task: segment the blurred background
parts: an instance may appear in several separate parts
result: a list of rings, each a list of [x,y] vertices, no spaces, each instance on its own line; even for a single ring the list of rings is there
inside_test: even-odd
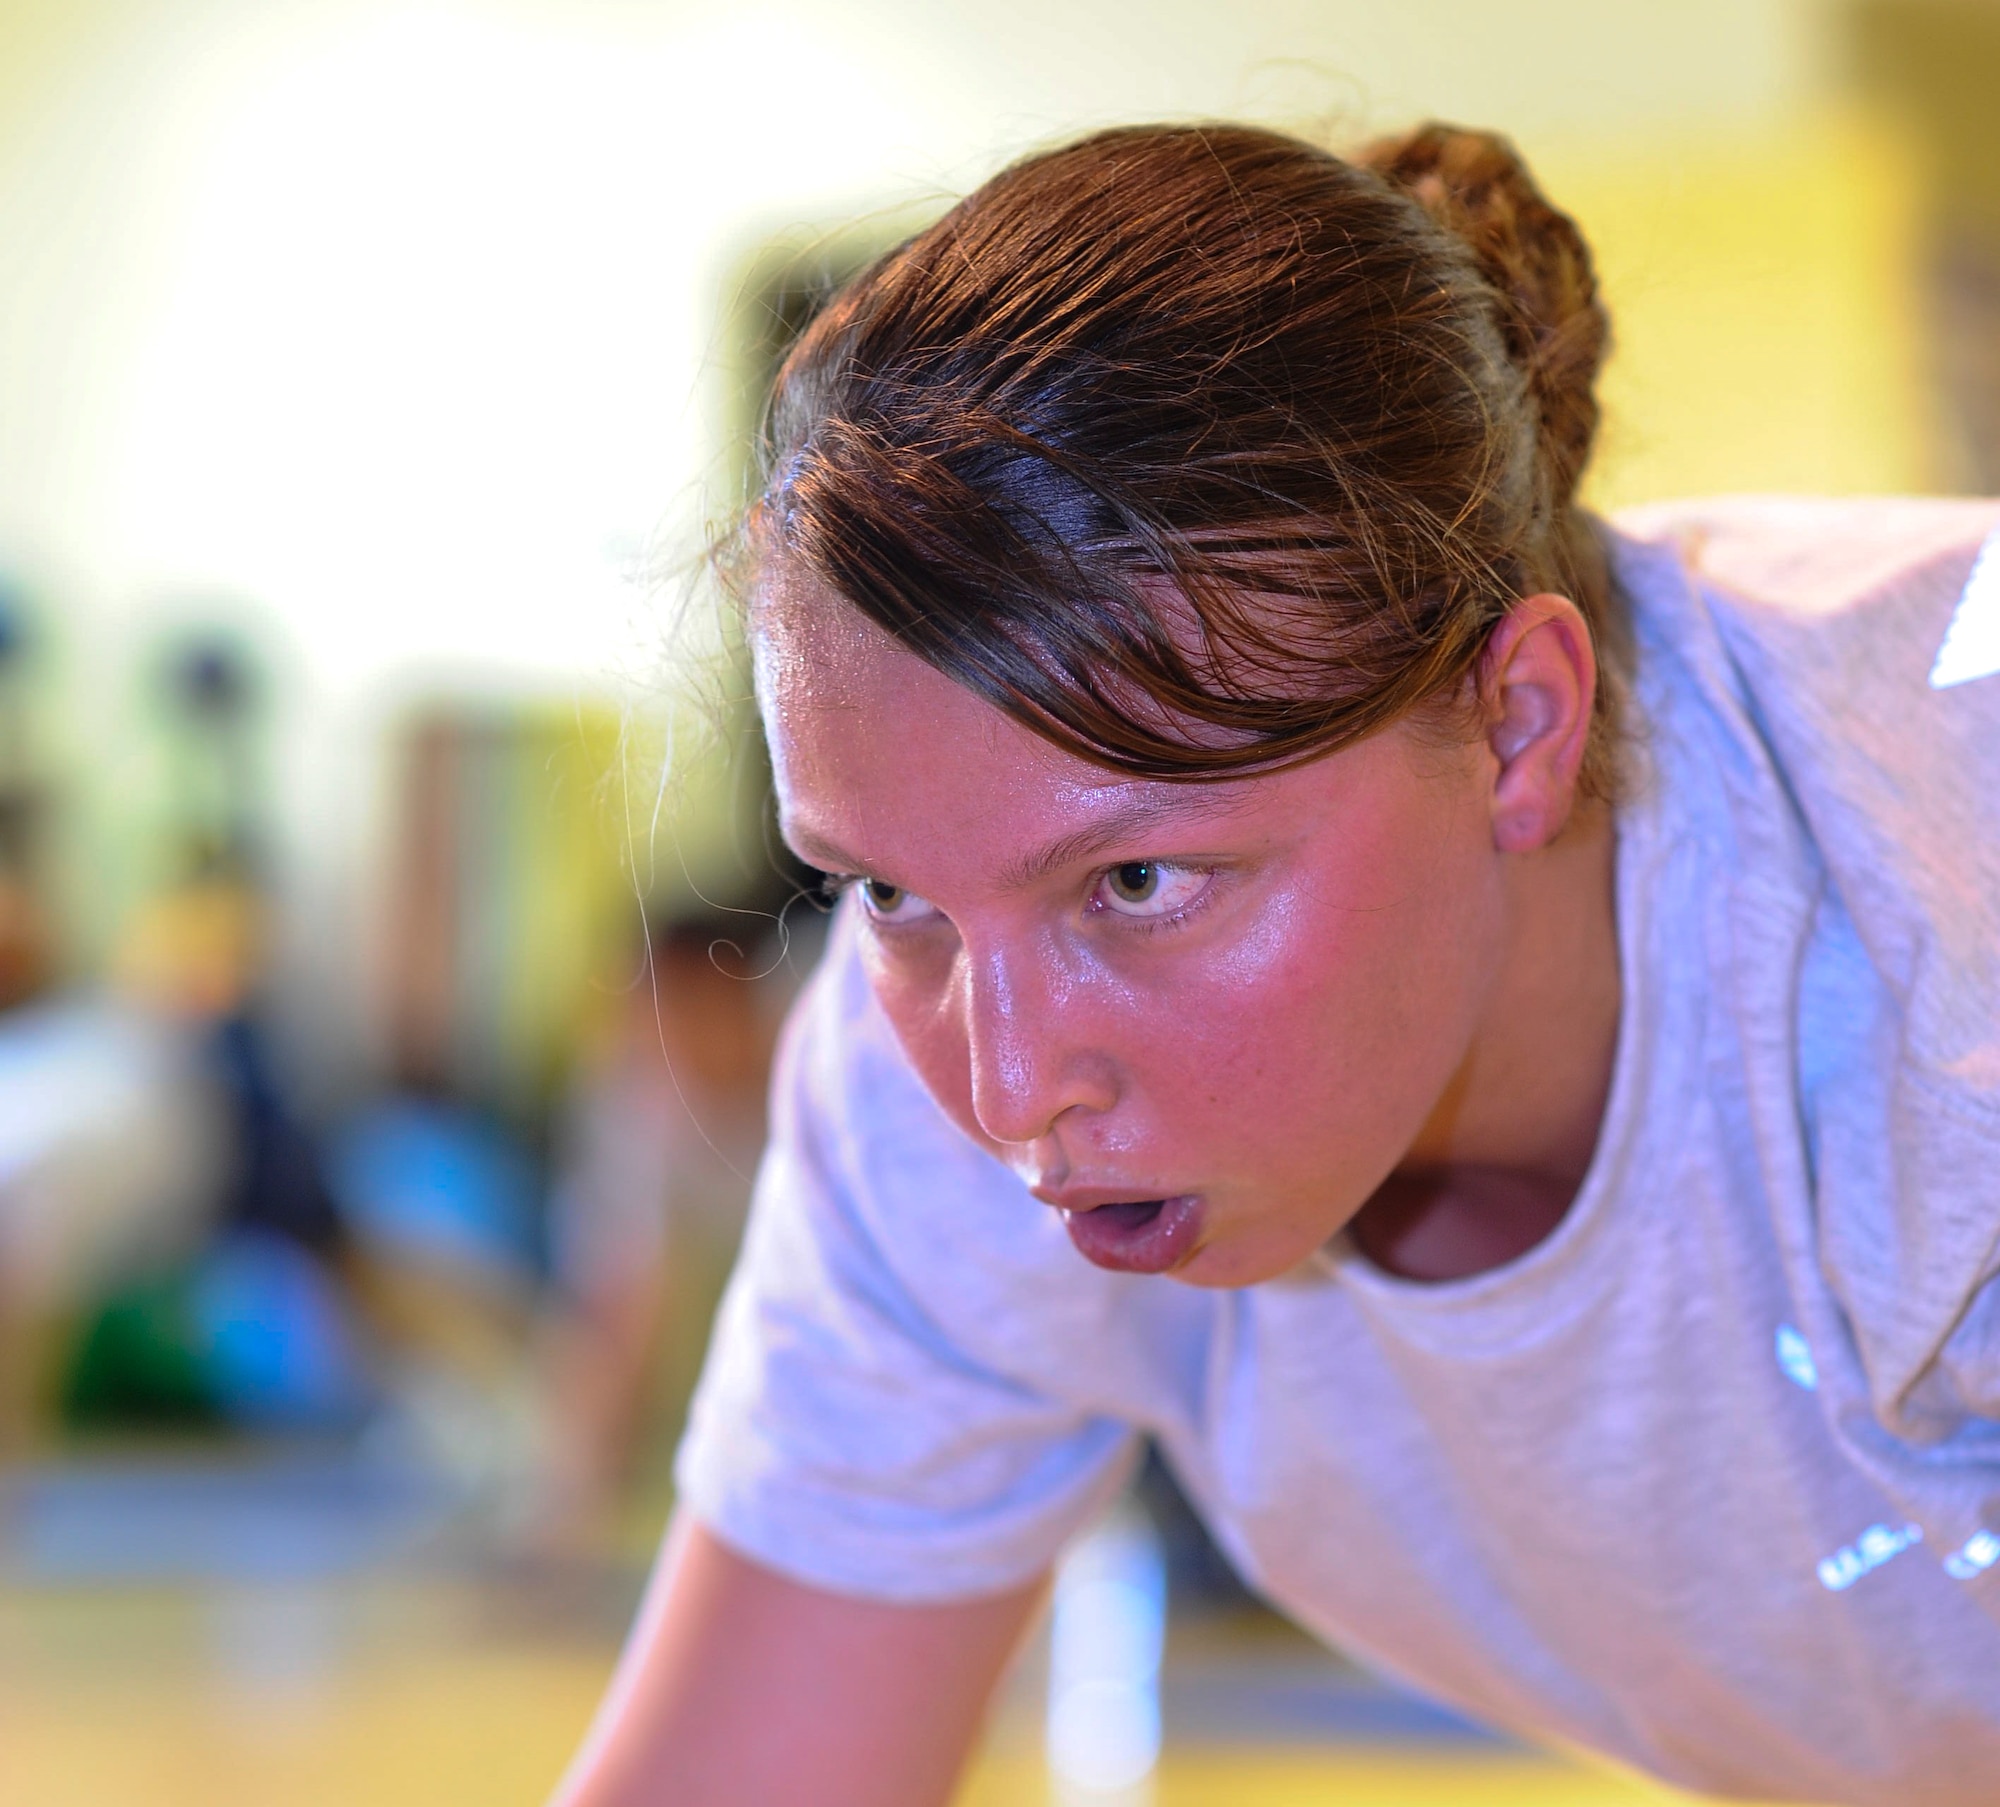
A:
[[[0,0],[0,1799],[53,1803],[540,1801],[602,1687],[671,1497],[666,1465],[755,1165],[770,1037],[817,948],[820,919],[772,854],[763,768],[726,619],[697,579],[707,532],[743,498],[760,387],[828,285],[1022,150],[1099,123],[1158,116],[1250,116],[1341,142],[1430,113],[1509,130],[1597,245],[1619,334],[1593,496],[1603,506],[1711,490],[1992,490],[2000,463],[2000,0],[1236,0],[1020,0],[1005,9],[947,0]],[[967,1800],[1608,1802],[1649,1798],[1638,1783],[1514,1749],[1353,1671],[1258,1613],[1157,1474],[1066,1562],[1047,1631],[1013,1678]],[[1110,1686],[1125,1713],[1079,1720],[1064,1703]]]

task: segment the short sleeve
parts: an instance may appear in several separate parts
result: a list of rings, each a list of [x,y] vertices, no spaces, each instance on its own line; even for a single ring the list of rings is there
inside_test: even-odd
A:
[[[782,1041],[773,1086],[772,1137],[760,1169],[745,1246],[725,1296],[675,1471],[683,1505],[727,1544],[784,1574],[830,1590],[886,1600],[937,1601],[1003,1591],[1041,1574],[1066,1540],[1124,1480],[1136,1441],[1131,1429],[973,1357],[922,1294],[922,1275],[941,1261],[979,1261],[978,1239],[954,1231],[978,1220],[985,1160],[937,1112],[888,1038],[857,965],[850,926],[837,929],[824,964],[801,998]],[[928,1231],[919,1259],[893,1259],[884,1232],[915,1217]],[[981,1296],[986,1311],[1033,1313],[1032,1298],[1008,1299],[1004,1286]],[[964,1310],[956,1287],[944,1309]]]

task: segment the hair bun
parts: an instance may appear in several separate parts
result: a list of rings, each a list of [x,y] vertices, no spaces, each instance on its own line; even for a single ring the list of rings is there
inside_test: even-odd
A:
[[[1587,246],[1574,220],[1547,201],[1512,143],[1499,135],[1430,121],[1407,134],[1371,143],[1354,159],[1418,202],[1438,224],[1466,243],[1503,302],[1502,323],[1510,353],[1526,376],[1540,413],[1542,443],[1556,509],[1566,508],[1589,456],[1600,417],[1594,382],[1609,346],[1610,327]]]

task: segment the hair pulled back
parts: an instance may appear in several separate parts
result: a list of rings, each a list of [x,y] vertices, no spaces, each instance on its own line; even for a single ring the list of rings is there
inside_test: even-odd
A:
[[[809,572],[923,659],[1067,750],[1132,775],[1185,780],[1293,764],[1349,743],[1431,701],[1463,697],[1488,634],[1518,597],[1549,589],[1574,598],[1602,648],[1622,639],[1603,553],[1574,496],[1598,422],[1592,384],[1609,339],[1588,253],[1576,226],[1543,198],[1509,143],[1491,135],[1431,124],[1346,161],[1278,133],[1234,125],[1110,130],[1015,164],[849,283],[806,330],[777,377],[767,431],[768,486],[749,518],[749,553]],[[1609,791],[1617,684],[1605,673],[1583,783]]]

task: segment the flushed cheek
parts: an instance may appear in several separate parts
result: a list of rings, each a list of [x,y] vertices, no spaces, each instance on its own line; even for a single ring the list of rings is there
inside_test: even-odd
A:
[[[1156,1032],[1128,1044],[1128,1073],[1145,1118],[1191,1172],[1249,1189],[1241,1205],[1282,1212],[1304,1200],[1350,1209],[1383,1178],[1416,1133],[1450,1073],[1461,1034],[1452,1000],[1459,987],[1448,970],[1412,980],[1412,944],[1426,939],[1407,918],[1394,930],[1379,916],[1301,912],[1269,936],[1248,937],[1228,959],[1214,963],[1198,987],[1185,987],[1157,1017]]]
[[[1184,999],[1180,1008],[1152,1023],[1127,1046],[1128,1100],[1174,1171],[1192,1180],[1263,1177],[1285,1167],[1324,1127],[1323,1096],[1341,1090],[1323,1019],[1278,987],[1269,992],[1230,987],[1205,999]]]

